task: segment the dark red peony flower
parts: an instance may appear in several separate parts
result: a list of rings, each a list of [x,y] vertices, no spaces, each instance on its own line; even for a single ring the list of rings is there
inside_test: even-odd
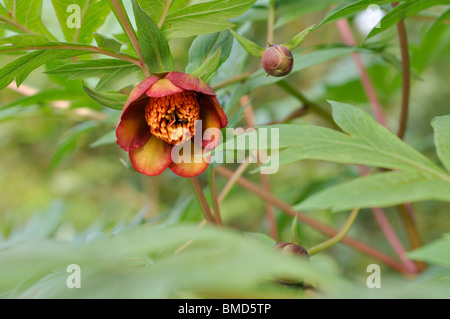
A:
[[[183,177],[191,177],[201,174],[209,166],[209,157],[198,158],[205,149],[209,151],[218,145],[220,138],[215,134],[204,134],[207,129],[215,129],[220,133],[220,129],[227,125],[227,118],[218,101],[213,90],[199,78],[189,74],[173,71],[161,78],[150,76],[136,86],[132,91],[125,105],[116,131],[117,143],[121,148],[128,152],[132,166],[140,173],[150,176],[160,175],[167,167],[176,174]],[[183,148],[186,143],[191,143],[187,149],[191,150],[191,156],[181,155],[189,160],[180,162],[172,158],[172,150],[175,146]],[[194,150],[201,149],[201,154],[196,154]]]

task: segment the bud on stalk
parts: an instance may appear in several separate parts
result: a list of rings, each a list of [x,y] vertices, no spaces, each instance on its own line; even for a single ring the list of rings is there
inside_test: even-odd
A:
[[[283,46],[279,45],[272,45],[266,49],[262,57],[262,65],[265,71],[270,75],[275,77],[279,77],[284,76],[288,74],[292,71],[293,65],[293,56],[290,50]]]

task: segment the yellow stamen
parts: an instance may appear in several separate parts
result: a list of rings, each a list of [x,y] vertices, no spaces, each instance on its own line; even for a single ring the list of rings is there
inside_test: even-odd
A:
[[[173,145],[183,142],[194,136],[195,132],[195,121],[200,120],[200,107],[198,103],[196,93],[192,91],[187,91],[158,98],[151,98],[149,103],[145,109],[145,117],[148,124],[153,135],[166,142]]]

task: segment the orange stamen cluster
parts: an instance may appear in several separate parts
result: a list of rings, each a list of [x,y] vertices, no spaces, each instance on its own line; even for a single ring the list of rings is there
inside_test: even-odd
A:
[[[195,121],[200,120],[200,107],[198,103],[196,93],[192,91],[187,91],[157,98],[150,98],[150,102],[145,109],[145,117],[150,129],[151,133],[158,138],[170,144],[174,145],[185,141],[194,136],[195,132]]]

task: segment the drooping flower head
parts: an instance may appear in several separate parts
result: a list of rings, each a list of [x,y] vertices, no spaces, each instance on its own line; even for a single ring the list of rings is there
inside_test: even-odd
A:
[[[139,172],[149,176],[160,175],[167,167],[179,176],[192,177],[201,174],[207,167],[209,163],[209,158],[194,158],[202,155],[194,152],[200,148],[203,155],[203,149],[210,150],[219,144],[218,134],[204,134],[209,130],[214,129],[220,133],[220,129],[227,125],[227,118],[218,101],[213,90],[205,83],[195,76],[180,72],[173,71],[161,78],[150,76],[136,86],[132,91],[124,107],[121,118],[116,130],[117,144],[123,149],[128,152],[132,166]],[[172,149],[191,142],[188,149],[193,151],[189,154],[183,154],[184,161],[174,160]]]

